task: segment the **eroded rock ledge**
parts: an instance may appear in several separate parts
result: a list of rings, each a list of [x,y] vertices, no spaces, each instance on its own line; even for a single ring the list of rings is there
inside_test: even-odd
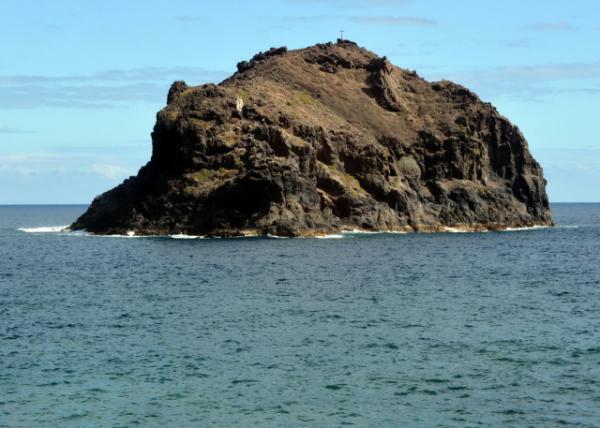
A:
[[[260,234],[291,236],[314,235],[352,229],[402,231],[440,231],[448,229],[483,230],[552,224],[542,169],[528,151],[527,143],[521,132],[487,103],[462,86],[447,81],[428,83],[414,72],[401,69],[350,41],[338,41],[293,51],[276,47],[238,64],[238,72],[220,84],[191,87],[176,81],[169,90],[167,106],[159,112],[152,136],[153,148],[152,158],[135,176],[96,198],[87,211],[71,227],[101,234],[134,232],[138,234],[186,234],[217,236]]]

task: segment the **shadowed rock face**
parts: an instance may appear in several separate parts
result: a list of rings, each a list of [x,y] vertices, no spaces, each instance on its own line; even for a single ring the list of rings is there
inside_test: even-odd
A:
[[[238,65],[238,72],[220,84],[189,87],[183,82],[175,82],[168,93],[168,105],[158,113],[152,137],[153,157],[135,176],[96,198],[88,210],[71,227],[98,233],[174,234],[181,233],[221,236],[260,234],[295,236],[334,232],[346,229],[417,231],[440,231],[449,227],[477,230],[552,224],[542,169],[528,151],[527,143],[520,131],[490,105],[462,86],[446,81],[428,83],[415,73],[401,69],[350,41],[340,41],[294,51],[272,49]]]

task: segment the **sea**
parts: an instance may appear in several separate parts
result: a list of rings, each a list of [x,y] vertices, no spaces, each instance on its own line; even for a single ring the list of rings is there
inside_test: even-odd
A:
[[[393,234],[347,233],[325,237],[288,239],[266,238],[210,239],[189,236],[155,237],[97,236],[64,230],[87,206],[0,206],[0,427],[303,427],[600,427],[600,204],[552,204],[556,227],[481,233]]]

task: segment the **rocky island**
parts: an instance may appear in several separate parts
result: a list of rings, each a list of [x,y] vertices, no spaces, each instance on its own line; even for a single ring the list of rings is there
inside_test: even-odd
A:
[[[349,230],[392,231],[496,230],[511,227],[553,225],[541,166],[531,157],[524,135],[492,106],[464,87],[448,81],[429,82],[348,40],[341,40],[292,51],[276,47],[237,64],[238,71],[224,82],[191,87],[175,81],[168,92],[167,106],[158,113],[152,136],[152,158],[138,173],[115,188],[95,198],[88,210],[70,227],[100,234],[187,234],[213,236],[271,235],[286,236],[309,236]]]

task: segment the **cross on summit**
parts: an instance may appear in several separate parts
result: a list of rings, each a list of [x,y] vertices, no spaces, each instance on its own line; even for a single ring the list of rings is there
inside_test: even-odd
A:
[[[340,40],[343,41],[344,39],[343,34],[344,36],[344,31],[342,28],[340,31]]]

